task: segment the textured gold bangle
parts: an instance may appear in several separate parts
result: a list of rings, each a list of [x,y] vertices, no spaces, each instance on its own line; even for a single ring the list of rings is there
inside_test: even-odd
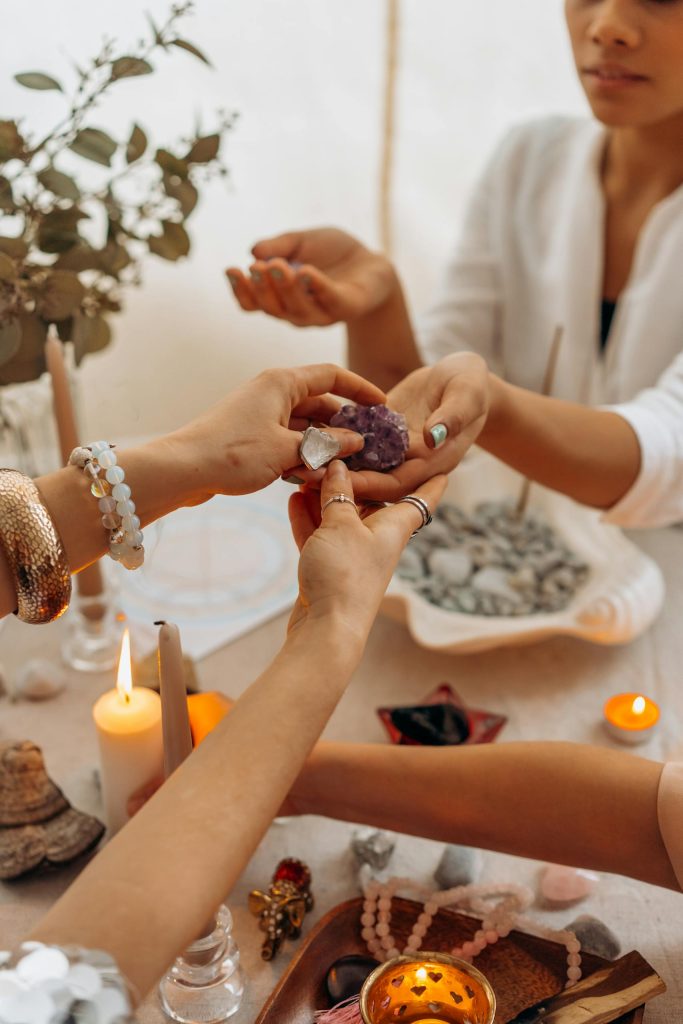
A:
[[[0,468],[0,544],[4,550],[16,587],[17,605],[15,613],[22,621],[33,624],[51,622],[68,608],[71,592],[71,575],[61,539],[37,488],[30,478],[14,470]]]

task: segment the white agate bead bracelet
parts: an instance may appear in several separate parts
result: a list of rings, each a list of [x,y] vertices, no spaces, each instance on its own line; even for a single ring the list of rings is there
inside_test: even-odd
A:
[[[125,471],[118,465],[114,446],[105,441],[96,441],[92,445],[74,448],[69,458],[69,464],[83,469],[90,481],[90,492],[97,498],[103,526],[109,531],[109,555],[129,571],[139,568],[144,562],[143,536],[129,485],[125,483]]]

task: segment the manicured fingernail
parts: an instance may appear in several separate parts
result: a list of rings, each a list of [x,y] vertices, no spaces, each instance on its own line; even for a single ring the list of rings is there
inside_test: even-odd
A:
[[[302,275],[299,279],[302,285],[306,288],[310,288],[312,285],[312,278],[308,275]]]
[[[262,279],[262,275],[260,271],[256,269],[251,269],[250,272],[252,279],[260,283]]]
[[[303,479],[295,475],[293,475],[283,478],[285,482],[295,485],[301,485],[305,483]]]
[[[230,283],[233,288],[236,288],[238,285],[238,279],[235,275],[228,273],[227,276]]]
[[[447,426],[441,423],[431,428],[430,432],[434,441],[434,447],[435,449],[441,446],[446,440],[448,433]]]
[[[277,280],[281,280],[284,276],[282,270],[279,268],[275,267],[273,268],[269,268],[269,273],[272,278]]]

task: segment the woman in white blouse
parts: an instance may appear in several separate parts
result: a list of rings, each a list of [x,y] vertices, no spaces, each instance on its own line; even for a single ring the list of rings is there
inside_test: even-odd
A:
[[[424,442],[448,447],[456,433],[469,426],[475,437],[489,408],[490,423],[479,443],[532,477],[608,511],[607,519],[624,526],[662,525],[683,518],[683,6],[680,0],[566,0],[565,9],[577,70],[596,120],[549,119],[515,128],[498,148],[474,193],[456,251],[447,268],[436,303],[413,330],[396,273],[387,260],[338,230],[324,229],[287,234],[256,244],[250,278],[234,267],[227,272],[237,298],[244,310],[260,310],[302,326],[347,322],[350,366],[387,389],[419,366],[468,349],[480,357],[451,362],[449,371],[464,386],[452,390],[450,404],[431,409]],[[541,387],[553,333],[558,324],[565,329],[553,392],[566,405],[527,392]]]

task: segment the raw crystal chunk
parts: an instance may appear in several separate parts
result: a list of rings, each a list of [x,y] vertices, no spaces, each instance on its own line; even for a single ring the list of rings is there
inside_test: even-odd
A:
[[[330,426],[345,428],[359,433],[364,437],[365,445],[362,450],[349,456],[344,460],[351,470],[374,470],[384,472],[401,465],[405,460],[405,454],[409,446],[407,423],[404,416],[391,410],[385,405],[364,406],[344,405],[330,420]]]

